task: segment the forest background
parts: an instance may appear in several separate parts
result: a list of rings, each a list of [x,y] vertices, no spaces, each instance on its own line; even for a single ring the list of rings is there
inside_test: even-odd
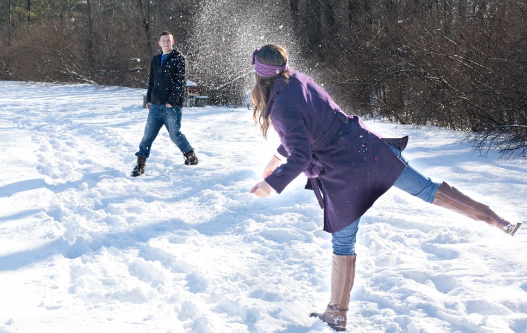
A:
[[[344,111],[366,117],[379,117],[404,124],[439,126],[468,132],[467,138],[481,153],[495,148],[505,157],[527,157],[527,1],[512,0],[245,0],[0,0],[0,80],[81,83],[146,88],[151,57],[158,52],[157,40],[161,31],[170,30],[174,34],[177,48],[187,57],[187,77],[200,86],[203,94],[210,96],[212,103],[220,105],[244,105],[247,100],[247,91],[254,79],[250,72],[250,59],[253,49],[267,43],[279,43],[289,50],[292,67],[310,75],[331,94]]]

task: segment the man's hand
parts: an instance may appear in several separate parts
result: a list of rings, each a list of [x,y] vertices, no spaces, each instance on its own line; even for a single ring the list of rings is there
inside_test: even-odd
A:
[[[168,103],[166,103],[166,107],[171,108],[172,108],[172,105]]]
[[[263,181],[262,181],[257,184],[251,189],[250,193],[254,194],[259,197],[268,197],[271,192],[271,188],[269,184],[267,182]]]
[[[148,109],[150,108],[151,103],[146,103],[145,107]]]

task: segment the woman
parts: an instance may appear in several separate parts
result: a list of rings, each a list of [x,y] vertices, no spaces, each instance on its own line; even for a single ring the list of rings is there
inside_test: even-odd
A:
[[[345,330],[351,289],[354,281],[356,256],[354,248],[360,217],[393,185],[425,201],[456,211],[476,220],[481,220],[513,235],[522,223],[512,224],[502,219],[488,207],[466,196],[446,183],[435,183],[412,168],[401,154],[409,138],[383,138],[371,132],[358,117],[344,114],[329,95],[308,76],[290,69],[286,50],[278,45],[266,45],[252,54],[256,73],[256,82],[252,92],[255,122],[259,123],[264,138],[271,124],[278,133],[281,143],[276,153],[264,169],[264,179],[252,188],[251,193],[264,198],[273,190],[279,193],[303,171],[309,178],[308,187],[314,191],[324,212],[324,230],[332,234],[333,251],[330,301],[324,313],[312,313],[336,330]]]

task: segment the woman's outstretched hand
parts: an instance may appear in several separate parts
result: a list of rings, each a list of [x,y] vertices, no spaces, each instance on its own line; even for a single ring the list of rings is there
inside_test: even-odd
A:
[[[270,186],[267,182],[263,181],[262,181],[257,184],[251,189],[250,193],[254,194],[259,197],[268,197],[271,192],[271,188]]]
[[[251,190],[250,193],[254,194],[259,197],[266,197],[270,195],[272,189],[268,183],[264,180],[255,185]],[[267,178],[276,168],[280,165],[281,161],[280,159],[273,155],[273,156],[266,166],[264,168],[263,175],[263,179]]]

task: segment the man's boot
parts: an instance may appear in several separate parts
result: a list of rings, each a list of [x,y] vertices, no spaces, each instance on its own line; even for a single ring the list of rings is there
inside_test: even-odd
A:
[[[141,175],[144,174],[144,171],[146,163],[146,158],[145,158],[142,156],[137,156],[137,165],[136,165],[131,173],[131,176],[136,177]]]
[[[188,152],[183,154],[185,159],[184,163],[186,164],[184,165],[197,165],[198,163],[198,159],[196,155],[195,154],[194,149],[192,149]]]
[[[332,328],[337,331],[345,331],[347,322],[347,314],[349,307],[350,293],[354,284],[355,272],[356,255],[346,255],[344,256],[333,254],[332,259],[331,288],[331,294],[330,301],[324,313],[311,313],[310,317],[317,317],[327,323]]]
[[[433,204],[455,211],[472,219],[485,222],[490,225],[498,228],[510,235],[514,235],[521,225],[523,223],[511,223],[498,216],[498,215],[487,206],[465,195],[455,188],[450,186],[447,182],[443,182],[439,188],[434,199]]]

